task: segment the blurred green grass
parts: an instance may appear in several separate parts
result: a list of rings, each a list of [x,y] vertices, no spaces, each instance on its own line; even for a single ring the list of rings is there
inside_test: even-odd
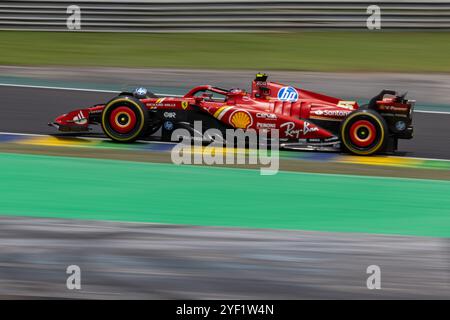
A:
[[[354,232],[380,234],[393,234],[450,238],[450,181],[288,172],[281,171],[272,176],[262,176],[259,170],[169,164],[53,156],[0,153],[0,167],[8,170],[0,170],[0,215],[102,220],[211,226],[303,230],[333,232]]]
[[[156,34],[126,33],[33,32],[4,31],[0,33],[0,65],[63,65],[184,68],[281,70],[330,71],[382,71],[405,72],[450,72],[450,32],[444,32],[314,32],[292,33],[182,33]]]

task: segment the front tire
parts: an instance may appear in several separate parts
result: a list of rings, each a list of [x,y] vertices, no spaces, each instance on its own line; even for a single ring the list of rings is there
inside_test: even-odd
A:
[[[384,150],[386,143],[388,131],[386,122],[376,111],[370,110],[357,110],[344,119],[341,125],[340,131],[341,139],[344,151],[347,151],[357,155],[371,155]]]
[[[103,111],[101,124],[104,132],[108,137],[115,141],[125,143],[129,143],[134,141],[141,137],[145,132],[148,126],[149,117],[146,107],[136,98],[129,96],[119,96],[108,102]]]

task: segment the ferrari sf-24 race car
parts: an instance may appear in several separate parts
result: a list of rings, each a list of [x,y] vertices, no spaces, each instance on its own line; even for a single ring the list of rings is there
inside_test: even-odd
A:
[[[173,131],[179,128],[186,128],[190,134],[195,134],[194,121],[201,121],[203,131],[214,127],[224,133],[229,129],[253,129],[257,132],[278,129],[280,148],[303,150],[331,150],[348,152],[359,155],[370,155],[382,152],[394,152],[397,148],[399,139],[411,139],[413,135],[412,116],[415,101],[407,99],[391,90],[384,90],[370,100],[367,105],[358,106],[357,102],[344,100],[279,83],[267,81],[267,74],[257,74],[251,85],[250,94],[240,89],[227,90],[209,85],[198,86],[192,89],[182,97],[159,97],[144,88],[138,88],[131,92],[123,92],[105,104],[99,104],[86,108],[76,110],[60,116],[49,124],[64,132],[86,132],[90,130],[90,125],[101,124],[104,133],[114,141],[128,143],[143,138],[151,138],[170,142]],[[198,133],[203,137],[203,132]]]

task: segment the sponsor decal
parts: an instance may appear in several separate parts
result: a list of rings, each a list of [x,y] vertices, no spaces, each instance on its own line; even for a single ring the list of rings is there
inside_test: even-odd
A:
[[[270,120],[277,120],[277,116],[275,114],[267,113],[258,113],[257,112],[256,117],[259,118]]]
[[[175,108],[176,106],[176,104],[174,103],[147,103],[146,106],[152,109],[156,109],[158,107]]]
[[[290,137],[298,139],[301,134],[305,135],[311,132],[315,132],[319,131],[319,128],[315,126],[311,126],[312,124],[306,121],[303,124],[303,128],[296,128],[295,123],[293,122],[287,122],[280,125],[280,129],[284,128],[284,132],[286,137]]]
[[[151,103],[150,103],[145,104],[149,107],[168,107],[172,108],[176,107],[176,103],[174,102],[168,102],[164,103],[164,102],[166,98],[164,97],[165,98],[160,98],[155,101],[157,102]]]
[[[237,110],[232,113],[230,117],[230,122],[235,128],[240,129],[246,129],[250,126],[252,125],[253,121],[252,117],[247,111],[241,110]]]
[[[304,135],[308,134],[310,132],[315,132],[319,130],[319,128],[317,127],[310,127],[311,123],[310,123],[306,121],[304,122],[303,133]]]
[[[172,119],[176,118],[176,112],[164,112],[163,116],[166,118],[171,119]]]
[[[406,107],[400,107],[385,105],[380,105],[379,108],[381,110],[396,111],[407,112],[408,110],[408,108]]]
[[[286,137],[290,137],[297,138],[297,140],[302,132],[302,129],[295,129],[295,123],[293,122],[288,122],[280,125],[280,129],[285,128],[285,132],[284,132]]]
[[[74,123],[75,123],[79,125],[83,125],[87,124],[88,120],[85,116],[82,111],[78,111],[80,112],[73,118]]]
[[[163,128],[170,131],[171,130],[173,130],[174,126],[173,122],[169,121],[165,121],[163,125],[165,127]]]
[[[271,129],[276,128],[276,125],[273,123],[257,123],[257,128]]]
[[[189,102],[187,101],[182,101],[181,105],[184,110],[189,106]]]
[[[329,116],[340,117],[344,117],[353,111],[347,110],[316,110],[312,112],[314,113],[313,114],[321,116]]]
[[[294,102],[298,100],[298,93],[296,89],[290,86],[286,87],[282,87],[278,92],[278,94],[277,96],[278,100],[283,101]]]

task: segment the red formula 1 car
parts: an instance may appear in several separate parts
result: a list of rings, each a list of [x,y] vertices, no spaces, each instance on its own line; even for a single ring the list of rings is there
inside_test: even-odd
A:
[[[107,103],[73,111],[58,117],[55,121],[49,124],[64,132],[80,132],[89,131],[90,125],[101,124],[104,133],[113,140],[119,142],[132,142],[140,138],[151,137],[165,141],[171,141],[172,133],[176,128],[184,128],[195,134],[195,121],[201,121],[203,131],[214,128],[224,132],[228,129],[253,129],[257,131],[279,129],[280,148],[304,150],[342,150],[360,155],[369,155],[381,152],[391,152],[397,149],[398,139],[411,139],[413,134],[412,119],[414,101],[405,99],[405,95],[397,95],[395,91],[384,90],[376,96],[366,105],[359,107],[355,101],[348,101],[274,82],[268,82],[266,74],[258,74],[252,84],[250,93],[237,89],[228,90],[208,85],[195,87],[182,97],[158,97],[144,88],[139,88],[132,92],[124,92]]]

